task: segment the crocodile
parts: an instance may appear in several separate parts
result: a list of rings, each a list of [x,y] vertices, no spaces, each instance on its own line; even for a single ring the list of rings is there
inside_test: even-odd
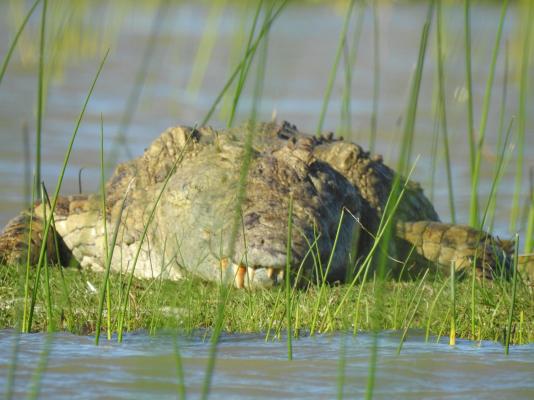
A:
[[[310,136],[301,132],[293,124],[272,122],[218,130],[208,126],[196,128],[180,126],[167,129],[138,158],[119,164],[102,193],[62,196],[43,202],[39,202],[10,221],[0,235],[0,259],[5,264],[38,264],[39,260],[64,265],[76,264],[80,267],[100,271],[107,268],[145,278],[161,277],[176,280],[194,276],[208,281],[225,282],[240,288],[270,287],[280,282],[287,271],[303,282],[343,282],[353,278],[360,271],[385,265],[387,275],[415,277],[427,271],[448,274],[452,268],[460,273],[475,271],[478,276],[489,278],[508,273],[513,263],[513,244],[469,226],[443,223],[419,184],[398,174],[384,163],[381,156],[371,154],[358,145],[332,135]],[[41,244],[46,240],[45,252],[40,253]]]

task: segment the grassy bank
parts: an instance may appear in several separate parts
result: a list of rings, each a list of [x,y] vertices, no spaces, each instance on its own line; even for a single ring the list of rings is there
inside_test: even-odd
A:
[[[475,282],[475,330],[472,336],[472,288],[470,278],[455,283],[455,303],[450,301],[450,278],[428,278],[419,281],[397,282],[389,281],[382,284],[380,305],[377,302],[378,282],[373,280],[355,286],[351,289],[346,285],[325,286],[320,300],[320,288],[315,286],[292,291],[291,298],[292,330],[295,336],[314,332],[353,331],[420,329],[430,336],[449,335],[450,317],[456,315],[455,323],[456,335],[462,338],[494,340],[504,342],[512,291],[512,282]],[[127,331],[143,329],[153,334],[164,328],[178,329],[187,333],[202,329],[211,330],[218,318],[220,294],[218,286],[195,279],[180,281],[134,279],[129,297],[125,325]],[[50,323],[47,311],[44,289],[39,293],[34,318],[33,330],[44,331],[52,328],[82,334],[94,334],[98,315],[99,296],[98,289],[103,283],[104,274],[71,269],[61,269],[54,267],[49,270],[52,306]],[[223,317],[223,331],[232,333],[261,332],[273,339],[287,330],[287,306],[285,290],[283,286],[269,290],[229,290]],[[0,270],[0,329],[19,326],[22,304],[22,273],[12,267],[2,266]],[[511,344],[520,344],[534,341],[534,298],[533,288],[518,282],[512,325]],[[110,278],[111,318],[111,331],[116,332],[121,306],[120,301],[128,279],[113,273]],[[104,321],[102,331],[108,328]]]

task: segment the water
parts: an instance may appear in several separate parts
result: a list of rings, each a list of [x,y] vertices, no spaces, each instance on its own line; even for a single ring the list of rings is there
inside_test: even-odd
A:
[[[177,398],[178,382],[174,349],[175,337],[168,335],[152,337],[142,333],[126,335],[123,345],[105,341],[96,348],[93,338],[60,333],[48,338],[43,334],[19,335],[11,331],[1,331],[0,336],[0,387],[5,387],[8,370],[13,364],[10,351],[17,339],[19,348],[15,375],[14,398],[23,398],[31,389],[32,377],[40,364],[46,366],[41,378],[39,399],[84,399]],[[340,354],[345,356],[345,382],[343,388],[344,398],[362,398],[365,394],[372,337],[366,334],[344,336],[339,335],[306,337],[294,341],[294,361],[288,361],[286,344],[282,341],[265,342],[264,335],[247,335],[223,336],[220,342],[213,376],[211,398],[246,399],[254,398],[317,399],[335,398],[338,392],[339,366]],[[412,331],[398,356],[396,352],[400,337],[399,333],[385,332],[380,334],[375,393],[377,398],[391,398],[416,399],[424,398],[473,399],[529,399],[534,397],[534,344],[512,347],[509,356],[505,356],[501,344],[489,342],[475,342],[460,340],[455,347],[450,347],[445,338],[438,342],[425,343],[422,335]],[[184,370],[187,398],[199,398],[204,380],[209,348],[209,344],[196,337],[186,338],[180,337],[178,341]],[[44,349],[48,349],[47,357],[42,356]]]
[[[157,8],[155,1],[140,7],[124,7],[121,2],[90,2],[80,21],[73,17],[73,24],[83,26],[82,45],[73,44],[62,49],[66,56],[59,77],[51,78],[44,121],[43,158],[43,178],[50,191],[54,188],[68,142],[88,89],[104,51],[109,47],[111,52],[81,126],[64,182],[63,193],[76,193],[78,189],[78,170],[82,168],[83,192],[98,190],[100,114],[104,120],[106,154],[112,154],[113,143],[129,98],[135,87],[135,81]],[[120,148],[119,160],[138,155],[166,127],[178,124],[193,125],[203,118],[235,65],[231,54],[243,54],[232,45],[246,17],[235,3],[229,4],[218,26],[215,44],[203,83],[196,94],[187,90],[192,74],[193,64],[210,12],[209,7],[198,2],[172,2],[161,20],[146,78],[127,136],[127,145]],[[329,72],[333,61],[343,20],[344,6],[293,4],[276,21],[270,36],[264,93],[258,119],[268,120],[275,111],[279,120],[289,120],[305,131],[315,132]],[[383,2],[379,9],[380,47],[381,64],[377,151],[393,166],[396,162],[411,76],[415,65],[426,9],[424,2]],[[0,226],[24,206],[25,171],[33,170],[24,157],[22,127],[27,124],[32,149],[35,124],[37,43],[40,17],[38,11],[30,21],[31,35],[21,42],[24,58],[15,53],[0,90]],[[469,149],[466,133],[465,74],[463,40],[463,10],[460,4],[444,5],[447,108],[456,208],[459,222],[467,222],[470,191]],[[443,220],[450,219],[443,152],[439,151],[435,188],[431,188],[432,141],[434,125],[433,92],[436,87],[435,37],[432,31],[427,54],[417,115],[414,155],[421,155],[413,177],[421,182]],[[503,87],[505,42],[509,43],[510,64],[505,126],[517,112],[521,51],[518,28],[522,12],[515,1],[509,6],[495,78],[493,98],[482,165],[481,198],[488,194],[494,170],[499,123],[499,104]],[[368,146],[373,90],[373,27],[371,10],[367,8],[356,64],[353,71],[351,139]],[[473,63],[475,122],[477,128],[500,8],[496,3],[477,3],[472,10]],[[514,153],[505,172],[497,199],[496,232],[505,237],[511,237],[508,227],[515,171]],[[340,67],[325,122],[325,130],[336,130],[339,126],[344,74]],[[534,165],[534,113],[527,113],[523,195],[523,202],[528,191],[527,169]],[[0,54],[6,53],[15,20],[8,2],[0,2]],[[252,77],[242,97],[238,122],[248,118],[254,84]],[[225,116],[215,112],[212,122],[217,127],[225,124]],[[50,31],[64,20],[57,18],[46,26]],[[532,89],[528,94],[531,109],[534,98]],[[81,29],[71,27],[74,38]]]

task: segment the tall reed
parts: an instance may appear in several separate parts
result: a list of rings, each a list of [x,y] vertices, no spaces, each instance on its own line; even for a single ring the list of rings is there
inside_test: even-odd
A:
[[[20,25],[13,39],[7,52],[1,67],[0,68],[0,86],[12,56],[14,50],[18,42],[19,38],[27,24],[30,18],[38,4],[39,4],[40,0],[35,0],[35,1],[28,11],[26,15]]]
[[[32,267],[30,261],[31,259],[33,226],[34,216],[35,192],[33,183],[31,192],[30,219],[28,230],[27,248],[25,273],[24,290],[23,314],[22,318],[21,331],[26,333],[29,332],[29,328],[28,323],[31,305],[30,300],[30,283]]]
[[[36,366],[32,374],[30,382],[30,387],[29,392],[27,398],[29,400],[36,399],[40,398],[40,394],[43,375],[48,365],[50,353],[52,348],[53,334],[48,333],[42,345],[42,349]]]
[[[403,345],[405,341],[410,327],[412,323],[419,308],[420,303],[423,298],[423,292],[424,288],[423,285],[428,274],[429,270],[427,269],[424,274],[419,284],[415,290],[412,298],[407,309],[405,317],[403,323],[404,327],[399,344],[397,348],[397,356],[401,353]],[[410,317],[408,320],[408,314],[411,306],[417,297],[417,300]]]
[[[292,254],[291,250],[292,248],[292,232],[293,210],[293,199],[292,194],[290,194],[288,212],[288,229],[287,236],[286,257],[285,280],[286,305],[287,325],[287,342],[288,360],[293,360],[292,335],[292,331],[291,327],[292,319],[292,307],[291,284],[291,276]]]
[[[402,138],[402,142],[400,150],[400,155],[397,168],[398,174],[406,174],[411,163],[411,156],[413,145],[413,140],[415,132],[415,126],[423,69],[431,23],[435,4],[435,0],[430,0],[428,8],[426,18],[422,31],[419,46],[418,57],[413,80],[410,92]]]
[[[521,65],[519,89],[518,135],[517,140],[517,148],[516,171],[514,189],[514,194],[510,218],[510,230],[515,231],[516,226],[519,213],[519,199],[522,189],[525,140],[526,128],[527,106],[530,79],[529,78],[529,72],[532,34],[534,21],[534,5],[532,1],[528,1],[524,3],[528,6],[528,15],[524,25],[523,44],[521,55]],[[525,249],[531,249],[531,239],[525,242]]]
[[[332,264],[337,247],[338,242],[340,233],[343,225],[343,221],[345,213],[344,208],[341,211],[339,220],[334,239],[327,263],[327,264],[323,271],[322,265],[320,269],[321,273],[321,280],[320,284],[319,293],[314,309],[312,323],[310,329],[310,335],[313,335],[315,332],[318,319],[320,306],[322,302],[324,295],[328,277]]]
[[[515,237],[514,254],[513,267],[512,290],[511,297],[507,326],[505,342],[505,354],[508,355],[509,353],[509,347],[511,339],[512,333],[512,325],[516,295],[517,283],[517,273],[519,254],[519,236],[516,232]]]
[[[428,315],[425,332],[425,342],[429,342],[428,341],[430,334],[430,327],[432,319],[432,316],[436,305],[442,293],[446,287],[447,285],[447,281],[445,281],[442,285],[441,287],[434,298],[428,311]]]
[[[178,340],[179,340],[177,335],[173,341],[174,347],[173,345],[175,355],[176,363],[176,370],[178,382],[178,400],[186,400],[186,388],[183,367],[182,358],[180,352]]]
[[[378,121],[380,86],[381,71],[380,58],[380,20],[377,1],[372,1],[373,25],[373,105],[371,117],[371,123],[369,145],[370,152],[374,152],[376,140]]]
[[[501,12],[495,39],[485,91],[482,108],[481,118],[479,128],[479,138],[475,153],[475,158],[473,168],[473,176],[471,188],[470,207],[470,225],[475,226],[479,225],[479,207],[478,190],[481,161],[485,139],[488,116],[491,102],[492,90],[496,64],[499,52],[503,27],[508,5],[508,0],[503,0],[501,8]]]
[[[15,379],[18,362],[18,357],[20,349],[20,343],[21,335],[15,335],[13,341],[13,346],[11,354],[11,358],[9,362],[9,366],[7,374],[6,379],[4,394],[6,400],[10,400],[13,398],[14,392]]]
[[[104,229],[104,277],[102,285],[100,289],[95,336],[95,344],[98,345],[101,331],[101,326],[104,304],[107,298],[107,325],[108,341],[111,337],[111,301],[109,276],[119,229],[121,225],[122,216],[129,193],[132,182],[131,180],[124,195],[115,224],[112,237],[111,242],[108,242],[107,220],[107,210],[106,205],[105,190],[103,182],[103,171],[102,169],[101,185],[102,207],[102,214]],[[101,134],[101,167],[103,167],[103,131]],[[126,305],[127,300],[124,300]],[[128,289],[126,295],[128,295]]]
[[[527,219],[527,227],[525,235],[525,239],[524,252],[529,254],[534,248],[534,184],[533,186],[534,180],[534,170],[531,166],[530,173],[530,180],[531,184],[529,194],[530,204]]]
[[[243,67],[245,65],[249,62],[249,58],[253,59],[257,48],[266,34],[268,33],[274,21],[275,21],[286,6],[290,0],[282,0],[269,19],[265,21],[255,40],[240,62],[236,67],[217,96],[212,105],[199,125],[204,125],[208,123],[217,107],[225,94],[229,89],[237,76]]]
[[[62,168],[59,175],[51,205],[50,210],[51,215],[53,215],[59,196],[59,192],[61,188],[67,164],[68,164],[72,150],[73,145],[83,118],[88,103],[106,60],[109,53],[108,49],[100,64],[97,73],[93,80],[72,134],[64,157]],[[32,322],[38,288],[40,274],[46,255],[47,242],[50,229],[51,228],[52,218],[47,218],[42,236],[42,242],[38,261],[35,273],[36,277],[35,281],[36,285],[33,289],[27,324],[26,323],[27,332],[31,331]]]
[[[232,102],[229,119],[227,124],[228,128],[232,126],[236,115],[237,107],[240,98],[245,84],[248,73],[252,63],[252,57],[249,57],[247,62],[243,64],[240,70],[238,79],[234,95]],[[249,34],[245,51],[245,55],[251,48],[257,24],[259,17],[263,4],[263,0],[259,0],[257,5],[252,24]]]
[[[467,131],[470,157],[471,185],[474,186],[475,152],[475,136],[474,123],[473,100],[472,68],[471,49],[471,27],[470,4],[470,0],[464,0],[464,42],[465,56],[466,78],[467,104]]]
[[[36,184],[34,189],[37,193],[37,197],[40,197],[41,183],[41,147],[42,126],[44,102],[44,72],[45,56],[44,51],[45,49],[46,15],[48,0],[43,0],[41,22],[39,56],[38,81],[37,94],[37,118],[36,125],[35,166]]]
[[[359,2],[359,6],[356,15],[356,21],[353,34],[352,43],[351,43],[345,38],[343,47],[344,53],[344,61],[345,81],[343,89],[340,119],[340,125],[338,129],[338,135],[340,136],[352,134],[352,114],[351,109],[352,81],[353,69],[355,65],[357,58],[363,25],[365,14],[365,6],[363,2]]]
[[[182,161],[193,136],[193,132],[197,128],[193,128],[184,145],[178,154],[173,164],[169,170],[166,177],[152,206],[147,220],[144,224],[143,231],[139,239],[139,243],[133,258],[128,278],[127,284],[123,298],[121,302],[122,309],[119,313],[117,326],[118,336],[117,338],[118,342],[122,342],[124,327],[129,301],[129,295],[138,260],[145,240],[147,236],[148,230],[154,219],[157,208],[170,179]],[[111,263],[111,257],[108,257],[108,263]],[[120,223],[120,219],[117,220],[117,227]],[[101,294],[101,300],[103,303],[103,294]],[[109,266],[105,269],[109,271]]]
[[[337,400],[343,400],[345,381],[346,383],[346,365],[347,361],[346,360],[347,334],[344,333],[340,338],[340,345],[338,362],[337,371]]]
[[[441,125],[443,136],[443,146],[447,176],[448,196],[451,219],[452,224],[456,222],[456,217],[452,177],[451,164],[449,150],[449,140],[447,124],[446,102],[445,87],[445,80],[443,52],[442,45],[442,8],[441,1],[437,1],[437,25],[436,29],[437,51],[438,78],[439,96],[439,114],[441,117]]]
[[[320,114],[316,131],[317,135],[321,133],[323,129],[324,121],[328,107],[328,105],[335,80],[339,63],[340,61],[349,25],[351,14],[356,0],[350,0],[345,13],[345,18],[341,32],[339,37],[338,44],[333,64],[329,76],[323,99],[323,102]]]
[[[455,267],[455,262],[453,259],[450,264],[450,285],[451,317],[450,324],[449,345],[453,347],[456,343],[456,290]]]
[[[147,75],[154,58],[154,53],[156,48],[157,40],[164,25],[164,20],[168,13],[167,7],[168,7],[170,0],[159,0],[157,11],[153,18],[149,37],[141,56],[139,68],[136,73],[134,83],[128,96],[126,105],[121,117],[118,130],[113,143],[113,146],[108,157],[108,166],[116,162],[120,145],[124,150],[128,158],[132,157],[127,138],[129,129],[134,115],[137,109],[145,83]]]
[[[418,58],[407,107],[403,138],[398,161],[398,173],[394,179],[389,197],[397,201],[393,203],[394,207],[389,208],[389,199],[384,211],[384,214],[391,218],[393,217],[400,200],[403,190],[399,174],[407,174],[410,163],[415,127],[416,116],[425,57],[431,23],[434,11],[435,2],[432,0],[429,3],[425,22],[423,26],[419,46]],[[366,391],[366,398],[370,400],[373,396],[375,381],[376,366],[379,341],[376,329],[373,334],[373,343],[371,349],[371,355],[369,363],[369,370]],[[389,224],[384,227],[383,233],[385,240],[383,245],[386,252],[393,232],[394,226]],[[387,261],[386,256],[382,255],[381,259],[379,259],[379,275],[381,279],[383,278],[385,265]],[[377,294],[377,308],[375,315],[381,312],[382,301],[381,297],[382,293]],[[382,285],[383,281],[378,283]]]
[[[508,95],[509,66],[510,49],[509,42],[505,40],[505,47],[504,66],[502,88],[499,115],[499,127],[496,151],[500,152],[503,148],[503,142],[505,135],[505,129],[506,107]],[[488,231],[493,231],[494,222],[495,222],[496,196],[494,196],[489,205],[488,214],[488,222],[489,220]],[[500,179],[495,185],[499,188]]]
[[[256,68],[256,79],[254,88],[253,101],[251,115],[252,121],[257,119],[258,110],[260,109],[260,104],[263,92],[265,81],[266,64],[268,59],[269,35],[266,35],[261,44],[260,54]],[[270,7],[265,14],[264,19],[263,26],[269,21],[273,11],[273,7]]]
[[[222,23],[227,0],[216,0],[211,2],[211,6],[207,16],[206,21],[198,47],[191,66],[191,75],[185,91],[190,94],[195,99],[204,80],[205,75],[218,35],[218,30]]]
[[[45,277],[44,288],[44,292],[46,304],[47,326],[47,331],[53,333],[54,329],[51,294],[50,288],[49,269],[48,261],[45,256],[44,263],[44,269]],[[41,203],[43,206],[43,217],[46,222],[49,217],[53,228],[54,228],[54,224],[53,215],[47,216],[47,208],[48,202],[46,198],[46,190],[43,183],[41,183]],[[34,288],[38,288],[38,282],[35,282]]]

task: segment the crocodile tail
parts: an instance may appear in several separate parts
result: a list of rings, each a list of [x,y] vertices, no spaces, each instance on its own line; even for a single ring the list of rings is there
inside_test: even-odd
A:
[[[42,216],[42,205],[36,204],[33,211],[29,210],[24,211],[14,218],[10,220],[0,233],[0,264],[17,265],[36,265],[38,262],[44,235],[46,223]],[[70,258],[70,253],[62,239],[57,233],[52,225],[47,236],[46,249],[46,256],[48,261],[53,264],[58,264],[67,265]]]
[[[512,258],[509,243],[501,240],[487,233],[465,225],[448,224],[432,221],[419,221],[413,222],[397,221],[396,236],[410,245],[420,257],[427,267],[431,264],[435,265],[446,274],[450,269],[450,265],[454,261],[456,271],[471,271],[475,262],[475,268],[478,276],[489,278],[502,275],[509,276]]]
[[[23,212],[8,222],[0,235],[0,263],[12,265],[23,265],[29,262],[32,266],[37,263],[42,240],[44,225],[44,221],[40,218],[27,212]]]

